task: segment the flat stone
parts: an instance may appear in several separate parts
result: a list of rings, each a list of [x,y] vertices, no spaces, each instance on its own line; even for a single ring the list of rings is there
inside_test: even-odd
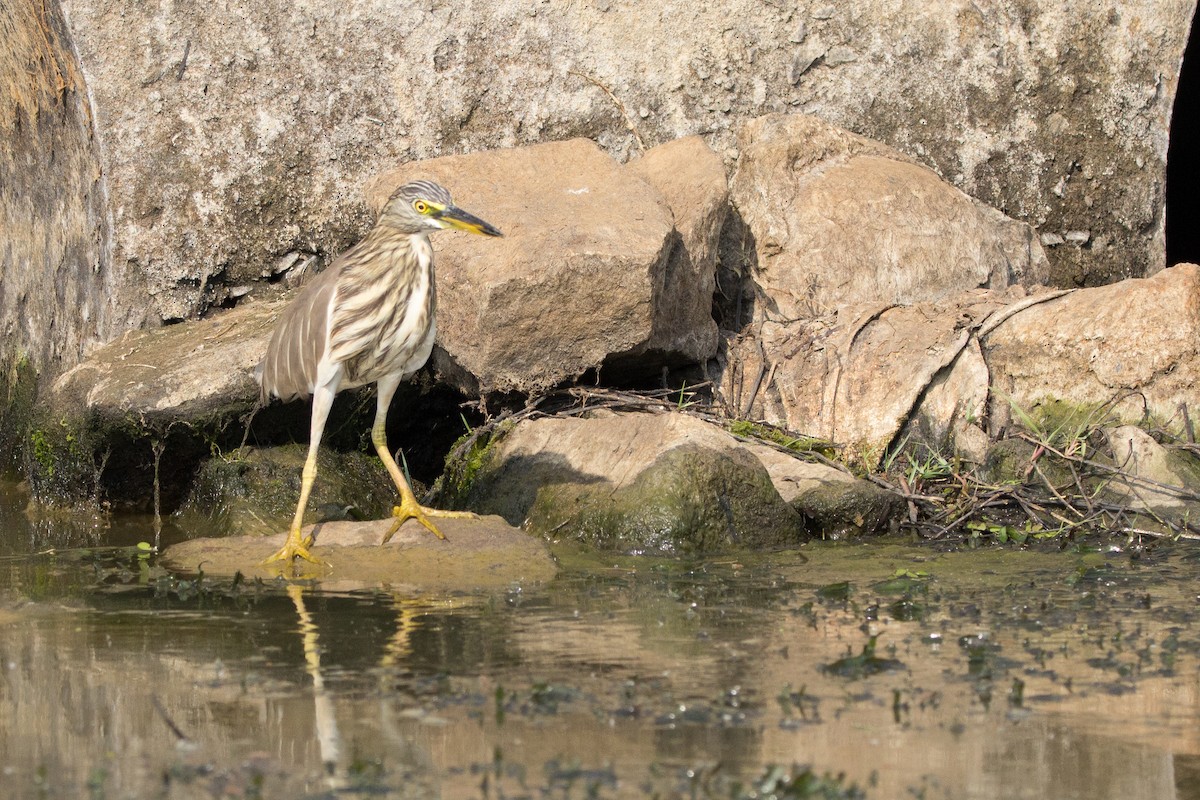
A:
[[[414,521],[407,521],[386,545],[379,544],[392,523],[388,519],[364,522],[329,522],[305,528],[305,535],[316,529],[315,542],[310,551],[327,566],[298,561],[289,566],[263,565],[262,561],[283,546],[286,535],[201,538],[170,546],[163,551],[161,563],[172,572],[228,578],[240,573],[247,578],[271,579],[280,576],[317,580],[324,589],[345,591],[377,587],[416,592],[447,592],[500,589],[516,584],[548,582],[558,569],[544,542],[510,526],[497,516],[475,519],[440,518],[437,523],[447,539],[439,540]]]
[[[276,317],[285,303],[278,301],[244,304],[210,318],[128,333],[92,353],[89,358],[56,379],[49,400],[55,406],[77,414],[87,410],[109,421],[131,416],[146,424],[193,423],[233,407],[241,411],[251,407],[259,392],[252,373],[266,349]]]

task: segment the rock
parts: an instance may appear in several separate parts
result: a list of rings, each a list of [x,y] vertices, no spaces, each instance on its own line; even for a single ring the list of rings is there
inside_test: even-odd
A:
[[[683,415],[622,414],[583,419],[539,419],[520,422],[493,447],[468,490],[466,506],[480,513],[495,513],[537,535],[576,538],[596,547],[634,553],[707,553],[737,547],[759,547],[795,544],[807,538],[802,519],[779,496],[762,464],[746,450],[729,447],[729,436]]]
[[[1170,429],[1182,429],[1188,404],[1195,405],[1200,366],[1192,344],[1200,339],[1200,266],[1180,265],[1149,278],[1071,292],[1045,292],[1024,297],[1016,286],[1007,292],[970,292],[945,301],[907,306],[843,306],[835,315],[762,326],[759,336],[750,331],[730,341],[719,387],[729,412],[848,446],[848,455],[873,469],[889,448],[901,442],[924,442],[939,450],[951,445],[970,461],[980,463],[986,452],[985,434],[999,439],[1014,420],[1014,406],[1025,415],[1052,401],[1094,409],[1109,404],[1119,420],[1137,422],[1147,413]]]
[[[982,337],[983,353],[992,376],[991,434],[998,437],[1011,421],[1013,404],[1027,413],[1048,402],[1062,400],[1076,405],[1096,407],[1115,401],[1113,412],[1124,421],[1137,422],[1146,414],[1176,430],[1182,426],[1185,405],[1194,413],[1200,391],[1200,360],[1195,349],[1200,337],[1200,266],[1182,264],[1145,279],[1133,279],[1103,287],[1083,289],[1029,307],[1013,315]]]
[[[730,341],[719,389],[730,414],[759,420],[845,446],[845,457],[873,469],[910,426],[917,427],[921,439],[941,443],[953,438],[953,431],[981,415],[987,395],[987,369],[981,362],[971,333],[992,314],[1002,311],[1020,290],[1008,294],[980,291],[952,299],[909,306],[849,305],[826,317],[763,325],[759,337],[750,332]]]
[[[522,421],[488,450],[468,486],[460,487],[460,503],[482,513],[496,513],[536,534],[576,538],[598,547],[638,553],[711,552],[737,547],[768,547],[795,544],[815,533],[847,533],[853,528],[873,532],[886,511],[877,498],[853,511],[826,511],[808,506],[806,496],[817,489],[836,494],[858,489],[854,478],[831,468],[806,463],[760,443],[742,441],[722,429],[683,414],[596,413],[586,418],[547,418]],[[792,507],[779,492],[787,491]]]
[[[979,464],[985,460],[989,439],[983,427],[988,411],[990,374],[978,340],[972,336],[947,366],[934,373],[925,391],[917,398],[915,406],[901,432],[902,438],[907,437],[910,444],[925,443],[938,452],[954,452],[966,461]]]
[[[193,317],[255,281],[282,259],[340,252],[370,224],[359,198],[365,180],[394,164],[446,154],[587,136],[622,160],[638,148],[623,107],[652,112],[634,123],[643,141],[664,142],[702,129],[717,152],[726,152],[742,119],[796,108],[880,140],[932,166],[962,190],[1043,230],[1090,230],[1092,246],[1054,248],[1051,275],[1058,286],[1149,274],[1163,265],[1163,185],[1171,111],[1194,5],[1180,1],[1101,9],[1084,0],[1026,5],[1017,14],[960,0],[928,6],[849,0],[828,17],[750,0],[701,4],[680,0],[604,13],[600,7],[548,4],[535,15],[519,0],[468,3],[423,10],[366,0],[303,7],[281,0],[224,5],[134,4],[73,0],[64,16],[57,1],[11,0],[11,24],[0,47],[0,86],[7,87],[0,124],[14,158],[0,163],[0,184],[30,189],[0,195],[0,228],[10,235],[0,260],[1,305],[0,367],[22,352],[53,375],[127,327]],[[835,69],[810,68],[794,86],[787,80],[799,48],[815,39],[854,48],[858,58]],[[59,244],[42,248],[40,230]]]
[[[652,148],[641,158],[631,162],[626,168],[659,191],[671,209],[677,236],[664,270],[655,276],[652,299],[654,314],[651,336],[646,343],[620,358],[614,369],[627,372],[634,369],[630,362],[639,363],[642,370],[653,369],[666,357],[677,363],[702,363],[716,355],[718,340],[717,326],[712,313],[719,239],[729,208],[729,190],[724,166],[720,158],[700,137],[691,136]]]
[[[161,490],[174,502],[186,492],[197,462],[219,447],[236,447],[241,438],[240,422],[232,435],[226,432],[254,407],[259,392],[251,373],[265,349],[280,303],[254,303],[202,320],[129,333],[100,349],[55,380],[29,414],[25,468],[37,501],[65,507],[111,502],[119,507],[144,508],[152,496],[157,458]]]
[[[0,247],[0,423],[11,395],[10,368],[19,363],[51,377],[75,364],[96,340],[114,337],[128,317],[137,317],[138,295],[126,291],[123,265],[109,258],[113,232],[101,162],[100,138],[96,134],[85,75],[75,55],[68,23],[59,3],[16,0],[4,4],[4,33],[0,46],[0,172],[0,229],[4,235]],[[7,424],[0,435],[0,445],[6,445]]]
[[[275,319],[285,303],[279,302],[247,304],[210,318],[161,328],[130,332],[94,352],[88,359],[60,376],[54,383],[49,398],[50,405],[76,416],[89,413],[112,423],[130,418],[142,426],[164,430],[172,424],[192,425],[250,410],[259,392],[252,373],[265,351]]]
[[[825,56],[827,48],[819,38],[814,37],[800,47],[797,47],[786,77],[792,86],[797,86],[801,81],[803,77],[819,60]]]
[[[757,266],[752,277],[766,300],[758,311],[761,318],[783,321],[816,316],[848,303],[911,303],[938,299],[979,287],[1002,288],[1014,283],[1035,284],[1046,281],[1048,264],[1032,229],[982,205],[894,150],[808,116],[773,114],[746,122],[739,131],[740,160],[732,182],[732,199],[753,237]]]
[[[1030,417],[1042,431],[1031,436],[1003,438],[990,446],[982,476],[994,485],[1025,485],[1024,496],[1036,501],[1040,497],[1053,507],[1065,496],[1075,501],[1079,509],[1085,503],[1107,509],[1110,527],[1128,526],[1173,536],[1192,528],[1200,509],[1200,460],[1186,448],[1164,446],[1144,430],[1131,424],[1097,428],[1102,419],[1093,411],[1060,404],[1041,408]],[[1090,442],[1084,459],[1080,459],[1079,443]],[[1072,452],[1072,458],[1061,458],[1059,452]],[[1102,441],[1090,435],[1102,431]],[[1043,439],[1050,447],[1040,446]],[[1081,521],[1082,517],[1066,516]]]
[[[886,533],[898,520],[903,508],[902,498],[867,481],[819,463],[803,461],[794,456],[766,446],[750,444],[750,448],[764,465],[781,497],[808,520],[811,528],[823,539],[846,539]]]
[[[187,499],[175,516],[180,527],[204,532],[206,536],[241,535],[265,535],[289,529],[299,495],[302,469],[307,456],[307,445],[298,443],[274,447],[255,447],[212,458],[202,464],[191,483]],[[358,451],[340,452],[322,446],[318,456],[318,476],[309,499],[306,518],[313,521],[329,518],[364,520],[388,517],[398,497],[393,483],[376,455]]]
[[[447,539],[439,540],[414,521],[407,521],[386,546],[379,544],[392,523],[388,519],[369,522],[329,522],[307,530],[317,537],[310,552],[328,565],[297,562],[289,567],[260,563],[284,544],[285,534],[196,539],[165,548],[161,558],[162,565],[173,572],[228,578],[240,572],[244,577],[270,579],[281,576],[316,580],[325,591],[345,591],[384,587],[392,591],[429,593],[503,589],[518,584],[535,584],[551,580],[557,568],[544,543],[510,527],[497,517],[475,519],[444,519],[437,522]]]
[[[1120,503],[1175,520],[1193,521],[1200,512],[1200,461],[1183,451],[1167,449],[1144,431],[1132,425],[1125,425],[1105,430],[1114,463],[1121,470],[1121,477],[1107,484],[1105,488]]]
[[[712,296],[703,301],[699,292],[685,292],[690,307],[677,313],[661,304],[681,296],[672,289],[665,297],[663,287],[672,262],[673,214],[660,193],[586,140],[575,140],[417,162],[380,176],[368,194],[372,205],[378,208],[398,185],[420,176],[446,184],[463,207],[476,212],[504,231],[504,239],[483,241],[474,237],[442,235],[435,244],[439,294],[438,347],[432,360],[441,373],[467,393],[542,390],[601,366],[610,355],[693,341],[714,346],[711,320],[699,313],[698,302],[709,312]],[[715,215],[712,200],[700,200],[683,216]],[[668,313],[700,330],[673,330]],[[669,359],[687,358],[685,353],[673,352]]]

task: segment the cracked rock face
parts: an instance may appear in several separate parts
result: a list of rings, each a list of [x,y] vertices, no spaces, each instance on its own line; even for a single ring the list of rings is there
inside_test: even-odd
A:
[[[1200,392],[1200,364],[1195,345],[1200,339],[1200,266],[1183,263],[1145,279],[1134,279],[1107,286],[1079,290],[1013,315],[983,339],[983,353],[991,373],[993,385],[1009,402],[992,404],[1006,422],[1009,404],[1028,410],[1059,398],[1076,404],[1097,406],[1114,401],[1113,411],[1128,421],[1139,421],[1145,413],[1175,429],[1182,424],[1185,408],[1195,405]]]

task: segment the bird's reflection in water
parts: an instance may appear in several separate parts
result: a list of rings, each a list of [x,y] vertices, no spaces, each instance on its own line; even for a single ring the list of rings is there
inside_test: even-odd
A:
[[[391,611],[394,615],[395,630],[384,645],[378,664],[380,680],[379,730],[393,754],[399,755],[403,770],[415,769],[423,774],[436,769],[428,754],[413,741],[411,726],[397,724],[407,717],[395,707],[397,700],[403,705],[402,694],[398,695],[390,683],[397,669],[404,669],[413,652],[412,637],[419,624],[419,618],[430,610],[430,601],[392,596]],[[335,791],[345,789],[353,782],[349,777],[355,757],[344,758],[345,749],[337,721],[334,693],[327,689],[321,661],[322,651],[317,625],[305,602],[305,588],[297,582],[287,586],[287,592],[293,603],[298,619],[298,629],[302,637],[306,673],[312,678],[315,732],[328,788]],[[448,606],[455,607],[459,604],[451,602]]]
[[[344,784],[339,767],[341,755],[341,740],[333,700],[326,689],[321,669],[321,656],[318,630],[305,605],[302,586],[291,583],[286,589],[293,603],[299,620],[299,628],[302,638],[306,669],[313,681],[314,713],[316,733],[322,761],[325,768],[327,782],[331,789],[340,789]]]

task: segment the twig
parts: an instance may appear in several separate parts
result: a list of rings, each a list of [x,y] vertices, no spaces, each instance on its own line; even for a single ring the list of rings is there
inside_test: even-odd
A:
[[[1136,535],[1145,535],[1159,538],[1182,539],[1200,541],[1200,535],[1185,531],[1181,531],[1169,533],[1144,529],[1129,527],[1121,527],[1118,532]]]
[[[189,737],[185,734],[179,726],[173,721],[163,705],[157,694],[151,694],[151,701],[153,706],[164,722],[176,737],[182,741],[190,741]]]
[[[1087,466],[1102,472],[1119,477],[1131,483],[1140,485],[1144,488],[1163,490],[1171,493],[1182,499],[1200,500],[1200,493],[1190,491],[1183,487],[1159,482],[1152,479],[1126,473],[1118,467],[1078,456],[1069,455],[1040,440],[1034,438],[1022,432],[1018,437],[1042,447],[1048,452],[1064,460]]]
[[[644,154],[646,149],[643,141],[634,124],[633,120],[624,104],[609,87],[594,77],[575,70],[569,70],[568,72],[589,82],[602,89],[616,106],[623,117],[628,128],[634,137],[639,153]]]
[[[177,82],[181,81],[186,70],[189,56],[191,43],[189,38],[185,43],[185,48],[176,73],[176,78]]]

